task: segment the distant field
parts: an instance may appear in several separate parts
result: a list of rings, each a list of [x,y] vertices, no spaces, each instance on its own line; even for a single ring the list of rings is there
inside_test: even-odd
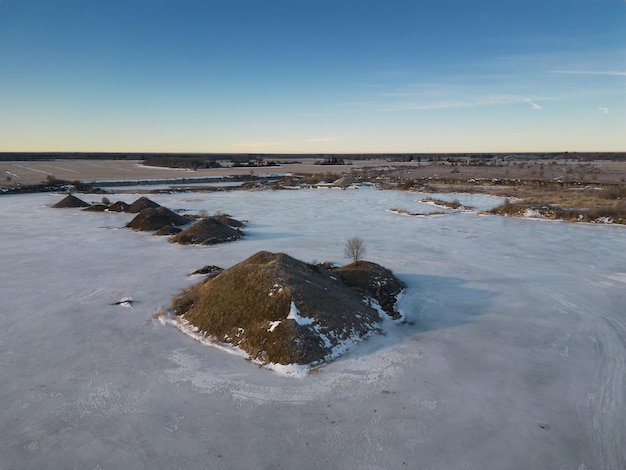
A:
[[[349,172],[353,169],[370,167],[385,166],[390,164],[383,160],[376,160],[358,161],[351,165],[339,165],[335,166],[315,165],[311,163],[301,164],[288,164],[276,167],[232,167],[216,169],[208,169],[190,170],[143,166],[139,160],[52,160],[48,161],[0,161],[0,187],[12,187],[38,184],[46,181],[50,178],[71,181],[164,179],[171,178],[214,176],[243,175],[253,174],[258,175],[280,173],[334,173]],[[415,165],[406,163],[394,163],[393,166],[406,165]]]
[[[453,165],[441,162],[405,163],[380,160],[364,160],[352,161],[350,165],[317,165],[310,163],[295,164],[291,163],[275,167],[230,167],[215,169],[188,170],[143,166],[139,160],[66,160],[61,159],[45,161],[0,161],[0,187],[12,187],[39,184],[51,178],[70,181],[165,179],[172,178],[239,175],[259,175],[279,173],[334,174],[349,173],[360,169],[377,168],[402,169],[402,176],[407,178],[460,179],[485,178],[549,180],[572,181],[594,183],[626,183],[626,161],[600,161],[588,162],[533,160],[514,162],[507,162],[497,165],[468,166],[463,164]]]

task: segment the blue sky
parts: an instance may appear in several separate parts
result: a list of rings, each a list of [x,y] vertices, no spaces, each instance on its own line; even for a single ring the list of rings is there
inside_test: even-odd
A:
[[[626,151],[626,1],[622,0],[461,0],[367,1],[345,0],[109,0],[0,0],[0,151],[115,151],[289,153],[413,152],[615,151]]]

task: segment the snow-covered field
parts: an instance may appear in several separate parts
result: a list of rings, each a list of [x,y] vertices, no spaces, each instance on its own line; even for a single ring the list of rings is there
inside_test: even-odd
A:
[[[623,469],[626,465],[626,227],[482,216],[465,211],[428,217],[409,217],[388,211],[393,208],[415,213],[431,211],[418,194],[364,189],[157,195],[151,198],[172,209],[222,211],[249,222],[246,239],[212,247],[181,246],[145,233],[120,228],[133,216],[49,208],[63,195],[45,194],[0,196],[0,469],[70,468],[127,469],[161,468],[436,469]],[[343,256],[344,241],[356,235],[366,240],[367,259],[390,268],[409,286],[399,304],[411,325],[387,324],[388,334],[364,341],[336,361],[301,378],[286,377],[196,341],[152,316],[178,289],[192,282],[187,273],[208,263],[228,267],[260,250],[283,251],[301,260],[348,262]],[[466,205],[487,209],[499,201],[487,196],[451,195]],[[112,304],[132,297],[132,308]],[[129,204],[136,195],[118,195]]]

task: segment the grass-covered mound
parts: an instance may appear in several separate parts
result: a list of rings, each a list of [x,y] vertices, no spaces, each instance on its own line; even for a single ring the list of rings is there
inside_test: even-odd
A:
[[[381,317],[378,310],[368,305],[361,291],[347,285],[333,271],[297,260],[285,254],[262,251],[209,279],[185,289],[175,296],[172,305],[172,313],[180,318],[178,323],[202,336],[219,343],[226,343],[244,350],[253,360],[262,364],[301,364],[314,365],[334,358],[355,342],[377,331]],[[361,273],[377,272],[365,270]]]
[[[75,196],[70,194],[63,199],[52,206],[54,208],[74,208],[89,207],[90,204],[80,199]]]
[[[150,208],[156,208],[161,206],[159,204],[145,197],[141,197],[135,201],[128,207],[127,212],[134,213],[138,213],[145,209]]]
[[[184,225],[190,222],[188,219],[164,207],[160,206],[156,208],[148,208],[144,209],[127,224],[126,227],[141,231],[156,231],[164,227],[179,226]]]
[[[197,244],[208,245],[237,240],[243,236],[243,232],[228,225],[220,220],[216,217],[208,217],[200,220],[184,230],[170,238],[171,242],[183,244]]]

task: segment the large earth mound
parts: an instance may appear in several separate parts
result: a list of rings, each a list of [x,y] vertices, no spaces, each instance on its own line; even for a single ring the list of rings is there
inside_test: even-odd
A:
[[[146,231],[156,231],[164,227],[177,226],[188,224],[190,220],[162,206],[158,206],[157,208],[146,208],[139,212],[126,226],[135,230]]]
[[[52,206],[54,208],[68,208],[89,207],[90,204],[80,199],[75,196],[70,194],[63,199]]]
[[[332,271],[297,260],[285,254],[262,251],[213,277],[182,291],[174,298],[172,308],[174,314],[183,317],[179,324],[217,342],[230,344],[244,350],[256,362],[263,364],[299,364],[314,365],[333,359],[353,343],[379,330],[380,313],[365,301],[361,291],[347,285]]]
[[[226,242],[236,240],[244,236],[241,231],[231,227],[215,217],[208,217],[200,220],[184,230],[170,238],[171,242],[183,244],[199,244],[208,245]]]
[[[143,210],[147,208],[156,208],[161,206],[159,204],[145,197],[141,197],[135,201],[128,207],[127,212],[134,213],[138,213]]]

